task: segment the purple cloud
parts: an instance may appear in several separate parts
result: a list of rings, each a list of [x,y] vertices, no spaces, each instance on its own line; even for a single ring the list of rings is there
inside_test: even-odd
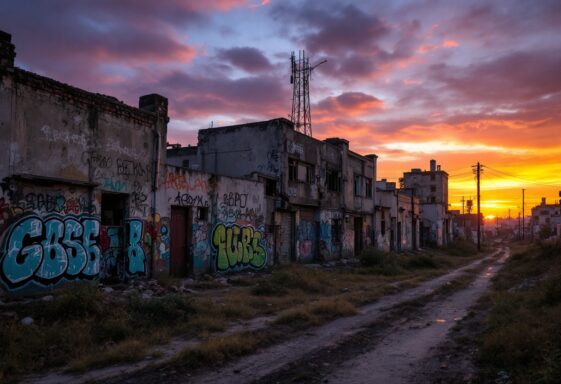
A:
[[[261,51],[252,47],[234,47],[227,49],[222,49],[218,50],[217,58],[228,62],[232,65],[248,72],[257,72],[269,70],[273,67],[269,61]]]

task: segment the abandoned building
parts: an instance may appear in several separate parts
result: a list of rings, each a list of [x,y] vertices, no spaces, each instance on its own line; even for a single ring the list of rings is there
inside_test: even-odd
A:
[[[378,249],[385,251],[412,251],[419,248],[419,237],[420,209],[419,198],[415,196],[413,190],[396,189],[396,182],[389,182],[385,179],[376,182],[375,218],[376,238],[375,244]]]
[[[329,260],[357,255],[363,248],[373,243],[374,182],[376,178],[376,155],[362,156],[349,150],[348,140],[333,138],[321,141],[296,131],[292,122],[282,118],[274,120],[199,130],[197,149],[172,148],[168,150],[169,163],[189,165],[191,168],[218,175],[246,178],[261,182],[265,185],[264,226],[267,238],[274,240],[271,246],[274,262],[285,263],[292,261],[307,262],[321,260]]]
[[[546,198],[542,198],[540,204],[531,209],[531,233],[534,238],[554,236],[561,236],[561,201],[550,204],[546,203]]]
[[[430,160],[430,171],[422,171],[419,169],[413,169],[409,172],[405,172],[401,180],[402,188],[414,190],[415,195],[419,197],[420,203],[420,214],[422,221],[420,228],[420,236],[421,246],[441,246],[449,244],[452,240],[452,224],[448,212],[448,175],[445,171],[441,170],[441,166],[436,164],[436,160]]]
[[[9,34],[0,31],[0,176],[2,192],[0,199],[0,231],[2,238],[0,261],[0,283],[6,290],[29,290],[56,285],[65,281],[147,275],[157,255],[154,239],[146,241],[153,233],[159,212],[165,211],[166,204],[157,193],[158,181],[164,170],[167,122],[167,98],[154,94],[140,97],[139,108],[130,107],[111,97],[90,93],[14,67],[15,49]]]

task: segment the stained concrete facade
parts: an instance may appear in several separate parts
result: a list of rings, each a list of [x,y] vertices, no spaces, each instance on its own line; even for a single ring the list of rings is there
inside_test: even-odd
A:
[[[452,223],[448,214],[448,174],[437,165],[435,160],[430,160],[430,171],[422,171],[419,169],[413,169],[409,172],[404,173],[402,180],[402,187],[406,189],[411,189],[415,191],[415,195],[419,197],[421,208],[420,214],[422,219],[421,230],[421,245],[426,246],[430,245],[441,246],[448,244],[452,241]]]
[[[383,179],[376,182],[375,219],[375,244],[378,249],[385,251],[394,251],[398,252],[415,250],[419,248],[420,240],[420,205],[419,198],[414,195],[412,190],[401,190],[396,188],[396,184]]]
[[[273,239],[273,253],[275,262],[330,260],[356,255],[365,247],[373,243],[374,182],[376,175],[376,155],[362,156],[349,150],[348,141],[336,138],[321,141],[295,131],[290,121],[282,118],[268,121],[224,127],[199,130],[196,160],[188,155],[182,155],[175,149],[167,150],[170,161],[181,161],[188,158],[199,170],[215,174],[252,179],[265,183],[266,206],[265,223],[266,236]]]
[[[90,93],[14,67],[15,49],[8,34],[1,32],[0,37],[0,198],[0,287],[10,291],[24,291],[51,287],[69,281],[149,276],[158,252],[147,239],[159,212],[164,209],[166,202],[156,191],[164,168],[167,121],[167,99],[156,94],[141,96],[138,108],[128,106],[112,97]]]

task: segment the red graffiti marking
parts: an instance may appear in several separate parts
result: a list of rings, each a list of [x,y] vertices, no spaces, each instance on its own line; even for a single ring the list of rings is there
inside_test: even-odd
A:
[[[206,181],[200,178],[189,180],[185,174],[181,174],[172,172],[168,172],[165,177],[164,185],[168,188],[173,188],[173,189],[189,191],[195,190],[206,191],[208,190],[208,185]]]

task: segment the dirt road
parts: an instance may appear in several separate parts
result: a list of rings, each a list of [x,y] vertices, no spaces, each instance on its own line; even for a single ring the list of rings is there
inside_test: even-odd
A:
[[[163,369],[140,372],[132,377],[120,377],[115,383],[181,382],[198,383],[290,383],[294,382],[365,383],[397,383],[426,382],[430,376],[424,369],[429,365],[425,362],[430,358],[432,349],[446,339],[449,330],[461,319],[489,287],[489,281],[509,255],[509,248],[503,247],[487,258],[475,262],[413,288],[393,295],[386,296],[375,303],[363,307],[358,315],[339,319],[282,343],[271,346],[212,371],[195,374],[178,370]]]

